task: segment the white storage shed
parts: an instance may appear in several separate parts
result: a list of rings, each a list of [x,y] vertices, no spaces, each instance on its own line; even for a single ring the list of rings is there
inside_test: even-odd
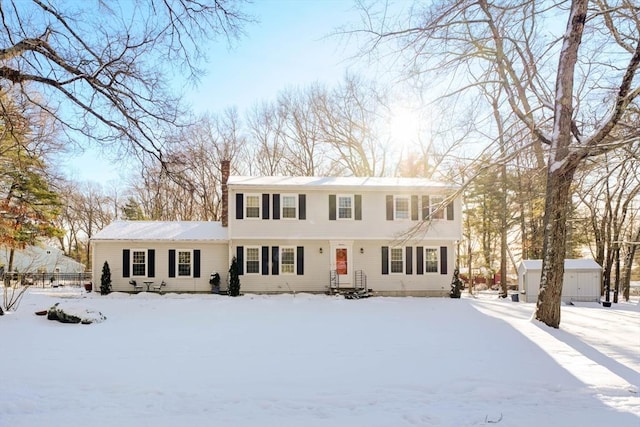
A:
[[[598,301],[600,298],[600,290],[602,275],[602,270],[601,266],[591,259],[566,259],[564,266],[564,275],[562,297],[562,302],[579,301]],[[522,260],[518,267],[518,282],[520,297],[524,302],[536,302],[538,297],[541,276],[542,264],[542,260]]]

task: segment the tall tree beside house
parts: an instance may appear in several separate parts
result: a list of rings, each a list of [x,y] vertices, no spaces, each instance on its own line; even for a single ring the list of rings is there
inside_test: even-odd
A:
[[[229,271],[229,295],[234,297],[240,295],[240,286],[239,269],[237,260],[234,255]]]
[[[15,101],[12,94],[0,91],[0,245],[9,248],[9,261],[6,269],[12,272],[14,251],[37,243],[40,238],[56,237],[62,232],[53,224],[60,211],[59,195],[53,190],[52,178],[47,165],[47,156],[54,147],[44,134],[48,129],[47,124],[38,115],[34,115],[24,106]]]
[[[498,82],[503,90],[498,104],[504,117],[505,128],[519,124],[529,131],[538,165],[543,163],[546,154],[546,184],[541,283],[535,318],[554,328],[559,327],[561,298],[567,237],[567,221],[572,210],[572,186],[576,170],[590,158],[595,158],[620,146],[636,143],[640,137],[640,129],[627,126],[623,119],[629,110],[637,108],[640,89],[637,74],[640,63],[640,16],[636,2],[623,1],[611,6],[605,1],[574,0],[552,4],[523,0],[516,5],[512,1],[458,0],[454,2],[430,2],[411,8],[408,20],[393,20],[371,8],[371,4],[362,4],[366,27],[349,34],[366,36],[370,44],[363,47],[366,53],[394,50],[405,57],[398,63],[409,64],[402,70],[405,77],[417,77],[435,93],[445,88],[444,98],[456,97],[462,102],[483,102],[477,88]],[[491,119],[473,117],[479,138],[485,135]],[[561,16],[566,26],[553,25]],[[618,135],[621,128],[629,129],[621,139]],[[557,28],[563,29],[562,33],[550,34]],[[496,147],[499,141],[492,140]]]
[[[102,295],[108,295],[111,291],[111,274],[109,265],[106,260],[103,265],[101,279],[100,291]]]

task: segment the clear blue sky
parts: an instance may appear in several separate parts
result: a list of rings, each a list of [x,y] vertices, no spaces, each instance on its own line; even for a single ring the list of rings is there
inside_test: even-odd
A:
[[[346,49],[339,36],[329,36],[339,27],[359,19],[359,14],[354,8],[354,2],[350,0],[255,0],[254,4],[247,4],[243,10],[255,17],[259,22],[246,25],[244,35],[230,48],[224,39],[213,40],[210,47],[209,61],[206,67],[208,71],[196,89],[186,85],[185,97],[196,113],[212,112],[219,113],[227,108],[236,106],[241,114],[254,104],[266,100],[274,100],[279,92],[289,87],[305,87],[316,81],[331,85],[342,79],[347,69],[354,66],[354,62],[346,59],[354,53],[355,46]],[[103,182],[118,179],[118,169],[91,150],[67,163],[68,174],[76,180]]]
[[[358,15],[351,0],[258,0],[247,8],[247,12],[255,16],[260,22],[246,26],[246,36],[239,40],[233,50],[229,50],[224,42],[219,40],[212,44],[213,48],[209,59],[208,72],[197,89],[187,95],[195,110],[217,112],[231,106],[237,106],[240,111],[262,100],[273,100],[281,90],[291,86],[305,87],[316,81],[332,83],[342,78],[348,66],[354,63],[345,60],[354,53],[354,45],[347,52],[339,36],[330,36],[338,27],[358,19]]]

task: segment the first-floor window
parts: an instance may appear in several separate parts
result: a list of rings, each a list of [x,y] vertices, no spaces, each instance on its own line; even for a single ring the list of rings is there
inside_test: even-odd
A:
[[[146,276],[146,250],[132,250],[132,276]]]
[[[246,249],[246,270],[247,274],[258,274],[260,271],[260,256],[258,247],[250,247]]]
[[[178,251],[177,255],[178,261],[178,276],[191,276],[191,263],[192,255],[191,251]]]
[[[425,273],[438,273],[438,249],[434,248],[425,248]]]
[[[403,255],[404,253],[403,248],[390,248],[390,269],[391,273],[404,273],[404,264],[403,259],[404,261]]]
[[[295,247],[281,247],[280,262],[280,270],[282,274],[294,274],[295,270]]]

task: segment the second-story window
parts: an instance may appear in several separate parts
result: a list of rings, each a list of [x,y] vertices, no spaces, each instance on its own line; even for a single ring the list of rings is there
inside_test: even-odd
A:
[[[394,200],[394,207],[395,219],[410,219],[410,198],[407,196],[396,196]]]
[[[430,196],[430,207],[431,219],[445,219],[445,207],[443,206],[444,198],[441,196]]]
[[[347,195],[341,195],[337,197],[338,203],[338,219],[353,219],[353,196]]]
[[[282,219],[297,219],[297,211],[298,197],[295,195],[281,195],[282,215]]]
[[[245,195],[245,218],[260,218],[260,203],[261,199],[260,195]]]

